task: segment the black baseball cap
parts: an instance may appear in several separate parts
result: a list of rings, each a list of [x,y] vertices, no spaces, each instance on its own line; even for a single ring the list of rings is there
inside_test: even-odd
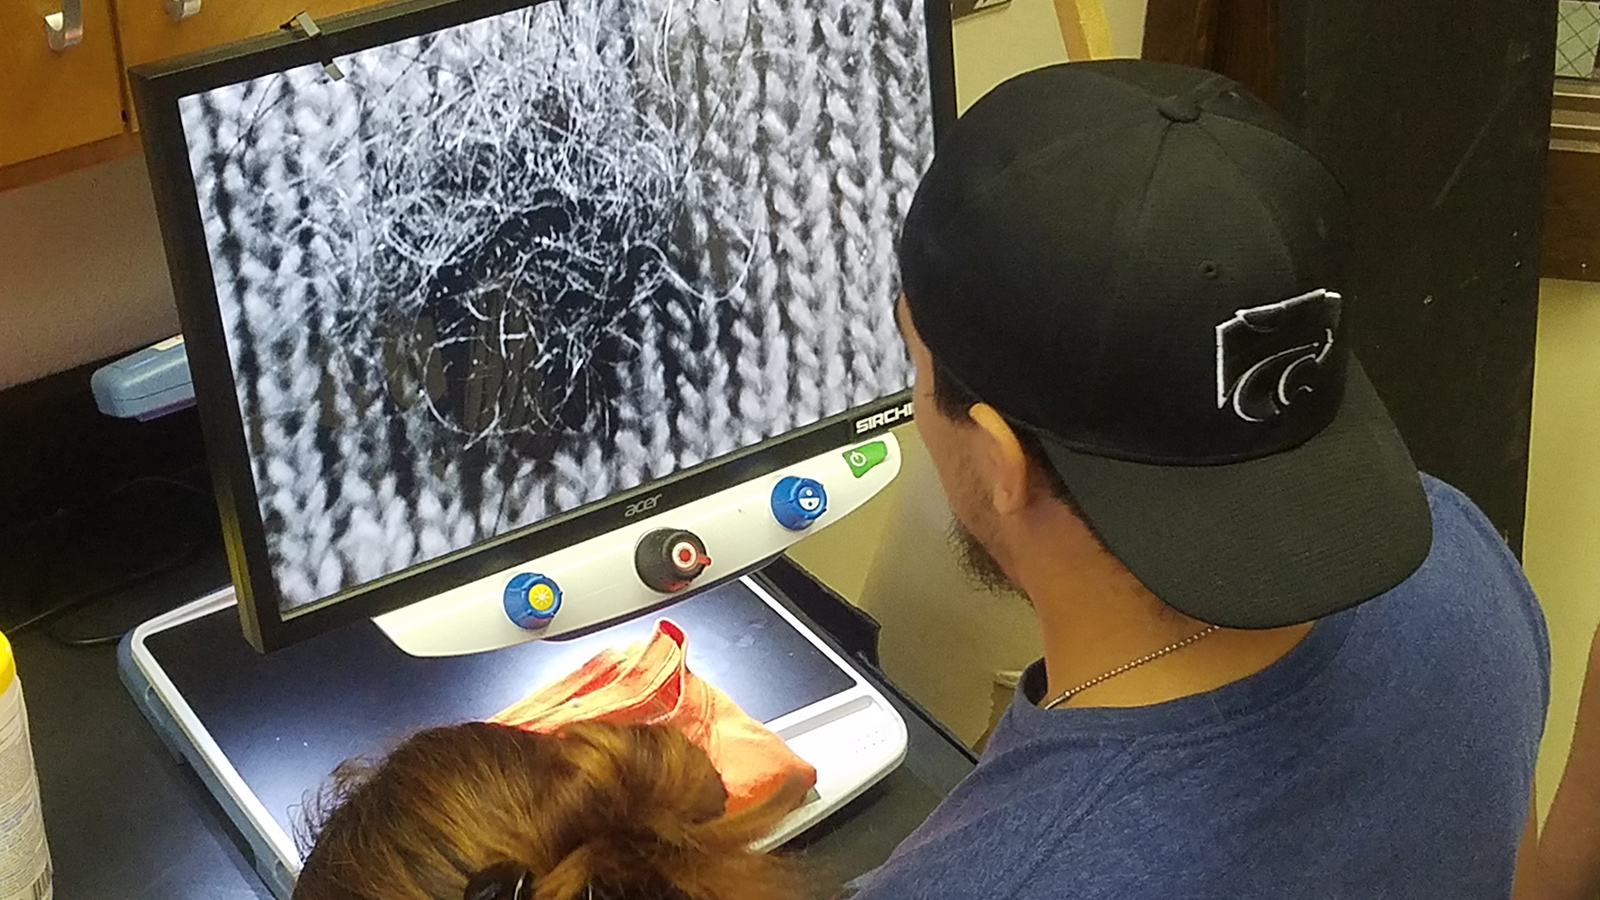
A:
[[[945,136],[909,210],[900,241],[901,276],[910,318],[940,368],[1020,428],[1036,435],[1081,512],[1112,553],[1161,600],[1191,617],[1229,627],[1266,628],[1308,621],[1360,603],[1395,587],[1420,565],[1431,545],[1431,516],[1417,470],[1387,413],[1344,339],[1351,241],[1349,204],[1341,185],[1281,118],[1236,83],[1217,74],[1140,59],[1062,64],[1017,76],[975,103]]]

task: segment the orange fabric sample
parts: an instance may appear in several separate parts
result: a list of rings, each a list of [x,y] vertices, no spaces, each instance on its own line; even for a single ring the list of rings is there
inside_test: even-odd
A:
[[[597,721],[619,724],[672,725],[706,753],[722,779],[728,795],[727,810],[733,813],[773,794],[791,779],[800,779],[808,790],[816,782],[816,770],[770,730],[747,715],[725,694],[687,669],[687,636],[677,624],[663,618],[647,641],[624,650],[605,649],[567,677],[540,689],[495,715],[490,721],[546,734],[572,722]]]

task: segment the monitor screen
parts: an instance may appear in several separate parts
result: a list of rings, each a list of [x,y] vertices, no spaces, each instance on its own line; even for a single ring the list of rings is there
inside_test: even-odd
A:
[[[936,113],[949,104],[949,60],[935,66],[923,0],[568,0],[530,5],[449,3],[296,43],[279,37],[216,61],[135,74],[159,196],[186,200],[182,212],[161,211],[169,246],[190,239],[173,263],[209,442],[220,420],[233,448],[230,526],[238,529],[234,580],[248,582],[257,613],[286,621],[660,482],[710,468],[904,392],[912,374],[894,323],[897,228],[933,150]],[[211,372],[197,331],[217,332]]]

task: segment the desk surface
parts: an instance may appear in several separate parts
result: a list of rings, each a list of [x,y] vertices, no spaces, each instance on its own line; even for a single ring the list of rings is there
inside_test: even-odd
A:
[[[118,678],[114,648],[70,649],[30,632],[13,642],[26,695],[59,900],[86,898],[159,898],[163,900],[250,898],[270,900],[225,817],[191,770],[174,758],[136,708]],[[887,683],[874,679],[906,719],[909,733],[908,759],[894,772],[827,822],[795,841],[810,862],[831,875],[835,885],[880,863],[972,766],[970,756]],[[187,579],[214,585],[215,566],[201,564]],[[179,601],[202,592],[193,589],[171,595]]]

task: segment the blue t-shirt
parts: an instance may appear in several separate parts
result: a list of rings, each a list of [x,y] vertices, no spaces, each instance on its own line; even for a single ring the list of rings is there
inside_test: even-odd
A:
[[[1433,546],[1422,568],[1386,595],[1319,621],[1295,648],[1260,672],[1211,692],[1140,708],[1036,708],[1045,683],[1042,663],[1031,667],[977,767],[861,888],[856,900],[1174,898],[1434,898],[1456,900],[1509,897],[1548,696],[1548,639],[1539,605],[1513,557],[1480,511],[1454,488],[1425,477],[1434,523]]]

